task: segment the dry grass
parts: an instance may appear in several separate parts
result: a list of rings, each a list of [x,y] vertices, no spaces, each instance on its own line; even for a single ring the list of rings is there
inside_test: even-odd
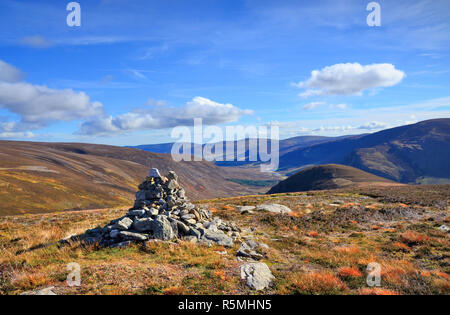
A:
[[[370,211],[378,212],[393,208],[409,209],[355,193],[339,191],[230,198],[197,202],[202,206],[214,209],[216,215],[224,219],[235,222],[248,235],[253,228],[253,238],[270,246],[262,261],[268,264],[277,279],[270,288],[260,293],[281,294],[450,294],[449,234],[441,232],[437,229],[449,216],[448,210],[437,207],[421,207],[423,215],[408,219],[391,219],[380,222],[369,219],[358,221],[350,215],[343,220],[335,220],[334,214],[345,205],[349,214],[358,215],[364,207],[376,204]],[[240,280],[239,271],[240,262],[235,258],[240,242],[230,249],[217,246],[208,247],[180,241],[172,242],[152,242],[145,245],[136,245],[123,249],[100,249],[75,243],[60,248],[54,244],[68,235],[81,233],[87,229],[101,226],[125,213],[126,209],[54,213],[50,214],[0,218],[0,294],[17,294],[54,285],[57,294],[244,294],[254,293]],[[239,205],[256,205],[263,203],[279,203],[290,207],[294,211],[294,216],[257,212],[252,215],[241,215],[235,208]],[[69,272],[66,268],[71,261],[81,265],[82,283],[80,287],[69,287],[65,281]],[[369,288],[366,283],[367,265],[373,262],[380,264],[381,288]],[[379,229],[373,229],[373,225],[384,227]],[[404,202],[409,207],[413,207],[408,202]],[[225,255],[218,254],[227,251]]]

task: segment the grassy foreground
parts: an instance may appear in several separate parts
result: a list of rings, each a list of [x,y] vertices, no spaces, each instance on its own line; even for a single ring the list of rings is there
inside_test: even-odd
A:
[[[57,294],[450,294],[450,273],[449,234],[438,229],[443,225],[450,226],[449,198],[450,186],[428,186],[424,187],[407,187],[330,191],[262,196],[250,196],[197,202],[208,207],[219,217],[236,223],[245,230],[253,229],[254,238],[268,245],[262,260],[270,267],[276,279],[270,288],[262,292],[251,291],[240,279],[239,266],[243,263],[235,258],[240,242],[231,249],[214,246],[210,247],[184,242],[151,242],[122,249],[101,249],[76,243],[59,248],[55,242],[67,236],[84,232],[86,229],[104,225],[111,220],[125,214],[126,209],[112,210],[96,210],[7,217],[0,218],[0,294],[16,294],[52,286]],[[256,205],[264,203],[280,203],[293,209],[293,215],[262,213],[241,215],[235,207],[239,205]],[[381,267],[381,287],[371,288],[366,285],[367,264],[377,262]],[[66,280],[68,274],[67,265],[74,262],[81,266],[81,287],[68,287]]]

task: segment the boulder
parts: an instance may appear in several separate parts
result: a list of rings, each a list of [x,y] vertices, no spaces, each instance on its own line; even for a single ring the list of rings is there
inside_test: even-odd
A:
[[[154,234],[154,238],[162,240],[170,240],[174,238],[175,238],[174,232],[171,225],[166,216],[162,215],[158,215],[152,222],[152,229]]]
[[[219,245],[221,245],[227,247],[232,247],[233,245],[233,239],[221,231],[217,231],[205,230],[202,240],[205,242],[213,242]]]
[[[124,240],[133,241],[144,241],[148,239],[148,237],[142,234],[132,232],[124,231],[120,231],[119,233],[119,237]]]
[[[113,228],[119,230],[123,231],[127,230],[132,226],[133,222],[130,218],[126,217],[125,217],[121,219],[114,224]]]
[[[253,209],[254,211],[256,207],[254,206],[237,206],[238,211],[242,214],[253,213]]]
[[[53,292],[54,288],[55,287],[49,287],[47,288],[46,288],[34,291],[30,291],[19,294],[22,295],[36,295],[40,296],[47,295],[53,296],[57,295],[57,294]]]
[[[256,250],[259,248],[259,244],[257,243],[253,240],[249,240],[247,241],[242,243],[237,253],[238,258],[239,257],[243,257],[250,258],[255,260],[259,260],[263,258],[263,255],[259,254]]]
[[[283,205],[277,204],[265,204],[261,205],[256,206],[256,210],[261,211],[267,211],[273,213],[285,214],[293,211],[289,208]]]
[[[133,223],[133,229],[139,232],[148,232],[152,231],[152,224],[153,220],[149,218],[145,218],[137,220]]]
[[[161,176],[158,169],[154,168],[153,168],[149,171],[148,176],[148,177],[155,178],[161,178]]]
[[[146,213],[147,212],[143,209],[138,209],[140,210],[130,210],[128,213],[129,216],[133,216],[140,217],[144,216]]]
[[[241,279],[244,280],[249,287],[258,291],[263,290],[268,287],[269,287],[272,282],[274,278],[273,274],[265,263],[257,262],[259,263],[250,263],[240,266]]]

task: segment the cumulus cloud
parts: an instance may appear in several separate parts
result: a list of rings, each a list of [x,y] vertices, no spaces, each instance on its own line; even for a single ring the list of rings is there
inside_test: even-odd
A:
[[[41,128],[46,126],[55,121],[70,121],[80,119],[84,119],[96,115],[103,115],[103,105],[98,102],[92,102],[89,96],[82,92],[76,92],[70,89],[59,90],[49,88],[45,86],[35,85],[20,81],[23,76],[22,72],[14,67],[0,60],[0,70],[5,70],[0,72],[0,108],[6,109],[20,117],[20,121],[8,121],[0,124],[0,133],[3,133],[3,137],[10,136],[14,136],[14,133],[27,131]]]
[[[15,67],[1,60],[0,61],[0,82],[18,82],[24,79],[24,73]]]
[[[237,121],[242,116],[254,113],[249,110],[243,110],[231,104],[222,104],[203,97],[196,97],[191,101],[187,102],[183,107],[169,107],[167,106],[151,110],[145,112],[141,109],[135,112],[131,112],[120,115],[116,117],[108,116],[102,116],[89,120],[82,124],[78,134],[85,135],[107,135],[132,131],[170,128],[178,126],[188,126],[192,125],[195,118],[199,118],[203,119],[203,124],[208,125],[212,125]]]
[[[393,64],[380,64],[362,65],[358,63],[342,63],[326,67],[320,70],[315,70],[311,72],[311,77],[305,81],[292,84],[295,86],[306,90],[299,95],[305,97],[323,95],[361,95],[364,90],[380,87],[391,87],[401,82],[406,75],[403,71],[397,70]]]
[[[14,83],[4,82],[0,82],[0,108],[4,108],[13,113],[18,114],[21,118],[21,124],[40,126],[44,126],[53,121],[70,121],[74,120],[102,114],[103,110],[103,105],[98,102],[91,102],[90,97],[83,92],[76,92],[70,89],[60,90],[51,89],[45,86],[34,85],[23,82]]]

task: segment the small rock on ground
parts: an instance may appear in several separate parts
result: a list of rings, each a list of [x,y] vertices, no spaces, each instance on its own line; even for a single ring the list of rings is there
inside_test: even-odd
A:
[[[241,279],[244,280],[249,287],[258,291],[266,288],[270,286],[270,285],[274,279],[274,277],[272,273],[266,264],[258,262],[259,263],[250,263],[243,265],[241,265],[240,269],[241,275]]]

